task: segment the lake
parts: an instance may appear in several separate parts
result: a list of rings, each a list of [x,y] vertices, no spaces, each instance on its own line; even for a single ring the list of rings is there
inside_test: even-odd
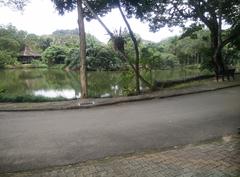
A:
[[[50,98],[62,97],[68,99],[80,98],[80,80],[79,73],[71,71],[67,72],[62,70],[52,69],[7,69],[5,70],[0,70],[0,90],[5,90],[4,94],[14,96],[30,95],[33,96],[42,96]],[[126,95],[134,89],[134,78],[127,71],[119,72],[103,72],[98,71],[94,72],[88,72],[88,77],[89,97],[108,97],[121,96]],[[196,76],[204,73],[198,70],[172,69],[174,70],[156,70],[151,72],[147,72],[143,74],[145,78],[152,82],[155,80],[172,80],[184,78],[192,76]],[[140,88],[144,90],[144,87]]]

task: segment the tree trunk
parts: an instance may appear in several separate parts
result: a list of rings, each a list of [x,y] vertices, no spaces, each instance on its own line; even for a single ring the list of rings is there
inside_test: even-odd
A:
[[[222,65],[223,67],[221,60],[222,62],[222,56],[220,48],[218,46],[218,36],[216,32],[211,32],[211,40],[212,56],[212,61],[214,69],[216,76],[217,80],[218,78],[218,76],[221,72],[222,74],[222,67],[223,69]]]
[[[136,71],[135,69],[136,86],[136,91],[139,95],[140,93],[140,85],[139,81],[140,75],[139,65],[140,57],[137,39],[136,38],[132,30],[130,25],[127,20],[121,8],[120,1],[118,1],[118,7],[122,17],[128,29],[129,33],[134,45],[135,55],[135,67]]]
[[[87,81],[86,64],[86,40],[85,31],[84,20],[82,4],[82,0],[77,0],[78,18],[79,33],[80,43],[80,73],[81,91],[81,98],[86,98],[88,97],[87,88]]]
[[[112,38],[114,38],[114,35],[107,27],[98,16],[89,5],[86,0],[83,0],[83,2],[88,9],[92,14],[99,22],[104,28],[110,36]],[[127,61],[132,69],[133,69],[136,74],[137,72],[137,70],[134,65],[130,62],[129,58],[125,55],[126,54],[120,51],[118,51],[118,55],[119,55],[121,59]],[[152,90],[153,90],[157,89],[148,82],[139,74],[139,79],[148,87]]]
[[[222,41],[222,14],[221,9],[220,7],[218,21],[216,27],[214,31],[212,29],[211,34],[211,42],[213,53],[213,54],[212,58],[215,69],[215,71],[217,79],[218,81],[218,75],[222,75],[222,79],[224,80],[224,76],[225,70],[222,53],[222,46],[223,48]],[[220,6],[221,8],[221,3]]]

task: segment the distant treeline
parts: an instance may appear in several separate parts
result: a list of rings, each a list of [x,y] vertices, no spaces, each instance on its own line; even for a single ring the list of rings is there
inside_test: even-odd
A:
[[[38,36],[34,34],[30,34],[24,31],[18,30],[13,25],[0,26],[0,67],[4,67],[6,65],[18,65],[17,57],[26,46],[39,53],[41,53],[42,56],[40,61],[34,61],[35,64],[45,64],[50,67],[61,64],[61,67],[67,69],[74,70],[78,69],[80,65],[79,61],[79,46],[78,29],[68,30],[58,30],[49,35]],[[140,61],[141,68],[146,69],[167,69],[181,66],[192,65],[205,69],[212,70],[210,63],[211,59],[210,40],[210,33],[206,30],[200,30],[200,31],[193,33],[189,36],[177,36],[168,38],[158,43],[143,40],[139,35],[136,35],[139,43],[141,60]],[[128,66],[125,62],[121,60],[115,52],[111,40],[106,44],[101,42],[94,36],[90,34],[87,34],[87,66],[88,70],[119,70],[128,68]],[[230,45],[226,45],[223,51],[224,58],[226,62],[236,64],[240,59],[240,51],[235,47]],[[125,51],[129,58],[134,60],[134,50],[129,36],[126,32],[123,36],[125,40]]]

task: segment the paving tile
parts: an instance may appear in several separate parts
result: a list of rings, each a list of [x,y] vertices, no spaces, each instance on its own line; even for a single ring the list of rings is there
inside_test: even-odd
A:
[[[0,174],[0,177],[240,177],[240,160],[239,156],[240,152],[240,135],[235,135],[233,136],[227,137],[227,141],[223,140],[216,140],[212,142],[202,143],[198,145],[190,145],[178,149],[162,151],[148,152],[140,154],[134,154],[130,156],[122,156],[114,157],[97,161],[91,161],[70,166],[66,166],[44,170],[16,173]]]

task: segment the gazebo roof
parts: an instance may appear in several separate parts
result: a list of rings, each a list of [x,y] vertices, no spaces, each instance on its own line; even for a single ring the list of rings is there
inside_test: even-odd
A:
[[[25,46],[24,51],[21,52],[20,56],[26,56],[35,57],[39,57],[42,55],[38,53],[39,52],[33,51],[30,47],[26,47]]]

